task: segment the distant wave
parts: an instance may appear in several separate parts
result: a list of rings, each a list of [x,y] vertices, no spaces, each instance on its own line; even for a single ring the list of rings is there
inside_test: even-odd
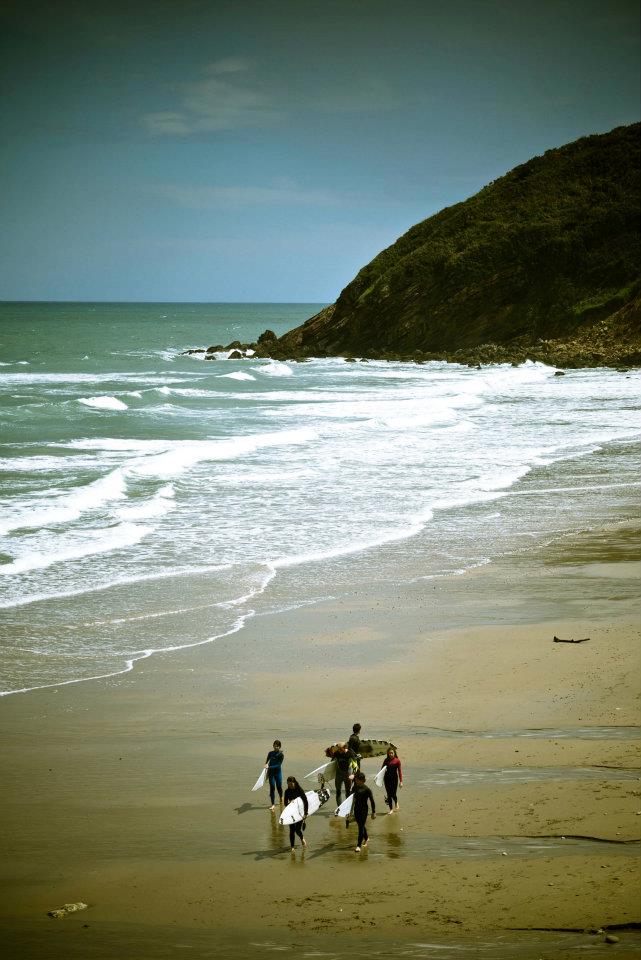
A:
[[[120,469],[116,469],[100,479],[76,488],[70,493],[39,495],[33,495],[30,500],[16,510],[12,516],[0,523],[0,534],[6,534],[13,530],[41,528],[62,523],[68,523],[78,519],[83,513],[96,509],[111,501],[122,499],[126,494],[124,473]]]
[[[124,523],[115,528],[99,529],[85,529],[82,542],[47,553],[39,552],[28,553],[7,564],[0,565],[0,575],[15,575],[38,569],[42,569],[56,564],[133,546],[138,543],[151,531],[150,527],[128,523]]]
[[[256,378],[250,374],[242,371],[238,371],[220,375],[219,378],[225,378],[232,379],[240,381],[255,381]]]
[[[272,361],[269,363],[258,367],[257,370],[264,375],[274,377],[288,377],[293,376],[293,371],[287,364],[277,361]]]
[[[124,410],[128,409],[127,405],[124,402],[113,396],[97,396],[99,397],[83,398],[79,398],[78,402],[86,406],[99,409],[110,410]]]

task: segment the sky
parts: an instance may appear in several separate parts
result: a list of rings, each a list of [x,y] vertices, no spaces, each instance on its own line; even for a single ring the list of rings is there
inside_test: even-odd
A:
[[[634,0],[293,0],[4,0],[0,17],[0,120],[5,146],[0,155],[0,300],[267,301],[332,302],[363,265],[417,222],[469,196],[516,165],[552,147],[639,120],[639,11]]]

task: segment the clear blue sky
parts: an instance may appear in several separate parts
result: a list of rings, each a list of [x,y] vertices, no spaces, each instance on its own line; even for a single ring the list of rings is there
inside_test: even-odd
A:
[[[0,159],[1,199],[0,299],[259,301],[332,301],[361,266],[416,222],[468,196],[515,165],[551,147],[639,119],[639,15],[635,0],[244,0],[5,0],[1,14],[2,139],[9,142]]]

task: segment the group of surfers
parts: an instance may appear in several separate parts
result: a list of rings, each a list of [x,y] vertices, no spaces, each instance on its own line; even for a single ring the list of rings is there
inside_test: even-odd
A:
[[[343,789],[346,798],[352,794],[354,798],[351,813],[347,820],[353,819],[358,827],[358,838],[355,853],[368,846],[368,836],[366,824],[370,807],[373,820],[376,816],[375,798],[366,783],[366,775],[360,770],[361,752],[361,725],[355,722],[349,739],[327,749],[326,755],[336,762],[335,784],[336,802],[339,807]],[[283,793],[282,768],[284,757],[281,740],[274,740],[272,750],[268,752],[265,763],[269,784],[271,805],[270,810],[274,812],[277,794],[281,807],[286,806],[299,796],[303,802],[304,819],[289,826],[291,852],[295,851],[295,836],[299,837],[302,846],[306,847],[307,843],[303,835],[308,808],[308,802],[305,792],[293,775],[286,778],[287,787]],[[389,808],[389,815],[399,811],[398,791],[403,785],[401,762],[394,747],[390,747],[383,760],[381,769],[385,768],[384,780],[385,800]]]

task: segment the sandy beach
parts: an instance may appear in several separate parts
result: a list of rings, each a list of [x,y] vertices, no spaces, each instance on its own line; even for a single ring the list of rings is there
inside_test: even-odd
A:
[[[126,675],[2,698],[0,705],[4,781],[0,816],[2,847],[0,915],[4,939],[13,957],[265,957],[277,952],[286,956],[545,957],[639,955],[641,806],[639,679],[638,531],[621,524],[502,560],[459,576],[428,582],[416,579],[253,620],[239,633],[207,646],[153,657]],[[274,736],[284,741],[285,771],[300,777],[322,762],[324,746],[348,734],[357,719],[365,735],[397,742],[406,778],[399,813],[389,816],[379,789],[368,851],[355,855],[353,830],[332,817],[333,801],[308,821],[308,850],[290,855],[286,832],[269,811],[268,791],[250,792]],[[89,908],[55,921],[46,912],[77,900]],[[553,636],[590,639],[580,644],[553,643]],[[363,767],[371,782],[379,763],[369,760]]]

